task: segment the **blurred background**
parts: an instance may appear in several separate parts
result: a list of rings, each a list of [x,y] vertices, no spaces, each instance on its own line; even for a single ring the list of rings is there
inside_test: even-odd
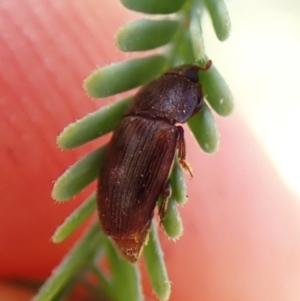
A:
[[[232,31],[228,40],[222,43],[218,41],[214,33],[208,16],[206,16],[203,31],[205,35],[205,43],[207,52],[226,80],[234,95],[236,111],[242,114],[284,180],[296,193],[300,196],[300,161],[299,157],[300,151],[300,94],[299,90],[300,68],[300,0],[268,0],[264,1],[254,0],[227,0],[227,4],[231,19]]]

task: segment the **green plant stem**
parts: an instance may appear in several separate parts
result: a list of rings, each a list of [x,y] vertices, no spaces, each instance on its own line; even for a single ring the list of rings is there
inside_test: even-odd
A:
[[[66,255],[62,262],[53,272],[51,277],[46,281],[41,289],[38,293],[31,301],[49,301],[56,300],[56,296],[60,294],[60,293],[67,284],[72,282],[75,278],[78,271],[84,267],[89,260],[91,260],[91,255],[95,252],[95,248],[99,247],[99,243],[101,240],[101,235],[99,230],[99,226],[98,222],[93,225],[80,241],[74,246],[70,253]]]

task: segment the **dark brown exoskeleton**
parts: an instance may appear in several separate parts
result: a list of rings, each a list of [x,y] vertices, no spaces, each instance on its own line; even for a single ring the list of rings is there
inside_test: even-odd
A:
[[[201,68],[196,65],[185,65],[173,69],[146,85],[137,93],[123,119],[115,131],[111,140],[108,145],[98,187],[98,207],[100,222],[104,233],[111,237],[126,259],[132,262],[137,261],[148,234],[156,203],[160,195],[164,198],[159,210],[160,218],[163,219],[170,190],[168,179],[176,151],[182,167],[192,175],[191,171],[185,160],[186,154],[183,128],[174,124],[179,123],[184,123],[200,109],[203,102],[203,92],[199,83],[198,72]],[[211,64],[210,60],[202,70],[207,70]]]

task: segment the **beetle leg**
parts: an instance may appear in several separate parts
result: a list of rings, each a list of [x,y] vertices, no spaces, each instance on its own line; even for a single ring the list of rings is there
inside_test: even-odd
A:
[[[161,194],[162,196],[162,201],[159,208],[160,224],[161,227],[162,222],[165,217],[166,212],[168,205],[168,201],[171,194],[171,188],[170,183],[171,182],[167,181],[163,188],[163,190]]]
[[[186,152],[184,136],[184,131],[182,127],[181,126],[177,126],[178,134],[177,146],[178,150],[178,156],[179,162],[185,171],[189,172],[189,173],[192,179],[193,178],[193,174],[192,173],[191,168],[187,162],[185,161],[186,157]]]

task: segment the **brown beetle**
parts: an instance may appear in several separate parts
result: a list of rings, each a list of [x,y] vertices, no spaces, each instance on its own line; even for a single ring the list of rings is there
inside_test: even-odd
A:
[[[115,131],[107,148],[103,167],[101,171],[97,197],[99,217],[103,231],[112,238],[124,256],[131,262],[136,262],[140,254],[148,234],[156,203],[160,195],[164,198],[159,210],[160,219],[163,219],[170,190],[168,179],[176,151],[182,167],[192,175],[191,171],[185,160],[186,154],[183,128],[174,124],[179,123],[184,123],[200,109],[203,102],[203,92],[199,83],[198,72],[201,68],[196,65],[185,65],[173,69],[146,85],[138,92],[123,119]],[[208,61],[203,71],[209,69],[212,61]]]

